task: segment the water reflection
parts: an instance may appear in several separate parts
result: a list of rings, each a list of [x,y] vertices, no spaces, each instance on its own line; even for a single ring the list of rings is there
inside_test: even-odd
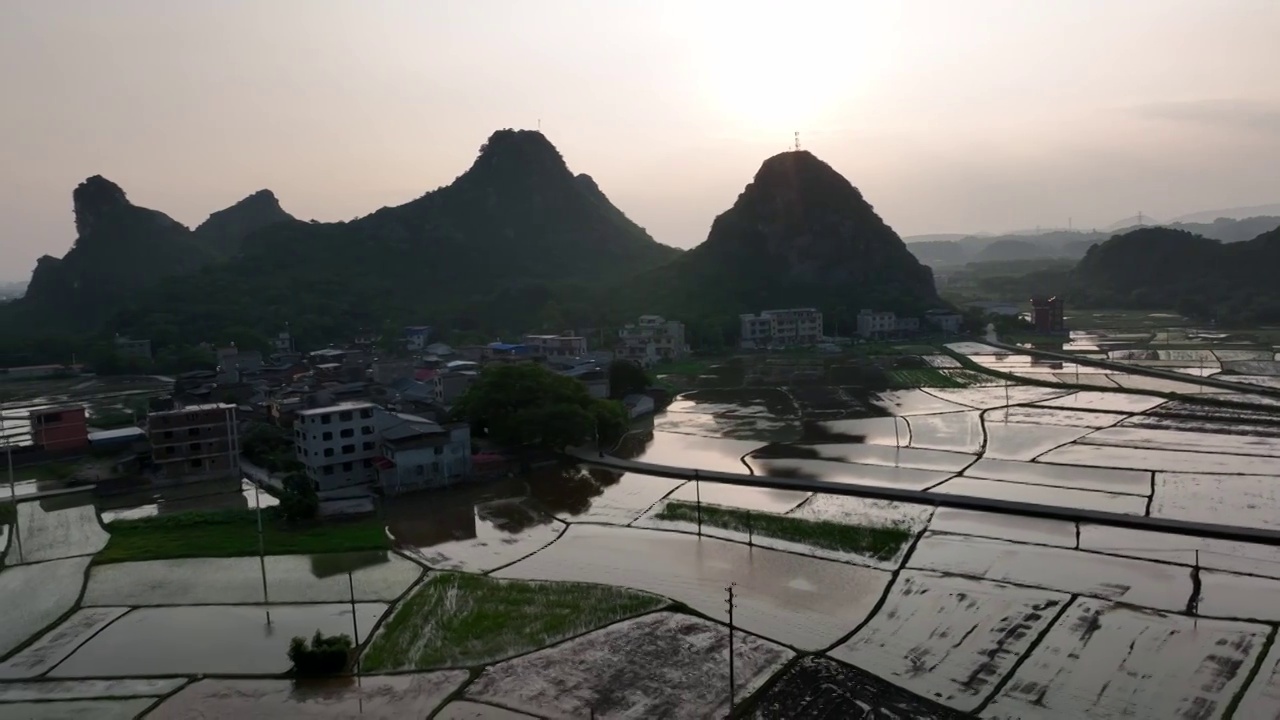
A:
[[[254,509],[260,503],[263,508],[278,505],[278,499],[268,493],[257,489],[255,485],[247,480],[223,479],[157,487],[148,486],[131,492],[98,496],[96,502],[101,511],[104,522],[194,511]]]

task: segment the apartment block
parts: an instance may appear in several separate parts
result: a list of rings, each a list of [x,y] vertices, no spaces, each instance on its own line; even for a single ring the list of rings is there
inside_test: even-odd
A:
[[[373,462],[380,455],[378,428],[381,409],[371,403],[344,403],[299,411],[295,415],[294,429],[297,458],[305,467],[306,474],[318,491],[322,493],[369,484],[378,480],[378,471]]]
[[[682,322],[666,319],[657,315],[642,315],[636,323],[630,323],[619,330],[620,344],[617,351],[617,357],[634,361],[646,366],[661,360],[673,360],[685,356],[688,351],[685,339],[685,328]]]
[[[745,347],[791,346],[812,345],[821,342],[823,335],[823,317],[821,312],[814,308],[793,308],[795,309],[765,310],[758,315],[746,314],[740,315],[740,333],[741,343]]]
[[[182,408],[149,414],[147,418],[147,436],[152,449],[152,460],[159,479],[167,481],[196,481],[228,476],[234,474],[239,447],[235,447],[236,439],[234,405],[218,403],[187,406]]]
[[[587,354],[587,343],[585,338],[568,332],[558,335],[525,335],[523,345],[527,347],[532,355],[544,356],[551,359],[580,357]]]

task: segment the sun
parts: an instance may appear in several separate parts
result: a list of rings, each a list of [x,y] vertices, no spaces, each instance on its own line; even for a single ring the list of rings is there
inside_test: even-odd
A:
[[[687,19],[696,30],[698,58],[694,72],[709,109],[740,132],[783,135],[824,126],[836,121],[842,109],[856,102],[867,91],[886,56],[886,41],[892,30],[879,3],[850,3],[822,9],[820,15],[806,19],[779,5],[766,9],[743,3],[730,6],[693,4],[697,9]]]

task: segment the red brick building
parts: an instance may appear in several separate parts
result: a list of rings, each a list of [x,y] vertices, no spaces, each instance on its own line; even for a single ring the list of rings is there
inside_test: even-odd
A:
[[[51,452],[73,452],[85,449],[89,446],[85,407],[76,405],[45,408],[32,410],[29,414],[32,442],[39,449]]]
[[[1064,311],[1062,299],[1055,296],[1048,298],[1035,298],[1031,299],[1032,311],[1032,322],[1037,332],[1044,334],[1062,334],[1066,332],[1064,317]]]

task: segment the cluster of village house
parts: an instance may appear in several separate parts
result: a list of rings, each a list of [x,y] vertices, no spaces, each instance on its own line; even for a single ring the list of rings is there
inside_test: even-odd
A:
[[[433,341],[430,326],[405,327],[403,340],[409,354],[381,359],[374,336],[358,337],[345,346],[298,353],[288,332],[280,332],[269,355],[230,347],[217,350],[217,370],[184,373],[175,379],[171,396],[153,403],[142,427],[91,432],[83,405],[45,408],[31,412],[32,440],[37,450],[56,454],[82,451],[90,447],[130,446],[142,450],[156,483],[184,482],[229,476],[241,468],[239,424],[255,420],[291,429],[297,459],[321,496],[338,497],[376,487],[389,494],[447,485],[473,474],[474,465],[491,457],[474,453],[468,426],[448,421],[451,409],[489,363],[536,362],[582,383],[593,397],[610,396],[608,365],[617,357],[648,366],[681,358],[689,352],[683,323],[648,314],[620,329],[612,350],[590,350],[586,336],[572,333],[525,335],[520,342],[500,342],[457,348]],[[822,313],[811,307],[740,316],[743,348],[834,345],[824,333]],[[922,321],[864,309],[857,317],[857,336],[866,339],[894,337],[920,331]],[[923,322],[943,332],[959,332],[960,315],[940,309],[926,314]],[[117,338],[118,352],[137,357],[150,356],[148,341]],[[624,399],[632,417],[653,411],[653,400],[642,394]]]
[[[740,315],[740,346],[744,349],[759,349],[779,347],[814,346],[836,351],[841,341],[847,342],[849,338],[827,337],[824,332],[823,314],[815,308],[793,308]],[[923,330],[950,334],[959,333],[963,317],[952,309],[937,309],[926,312],[923,317],[900,317],[891,311],[878,311],[863,309],[857,314],[855,336],[863,340],[873,340],[905,337],[919,333]]]
[[[240,425],[255,420],[291,429],[297,458],[323,499],[375,488],[390,493],[447,485],[472,474],[474,464],[491,458],[474,452],[468,426],[448,421],[451,408],[490,363],[536,362],[582,383],[592,397],[610,396],[608,369],[615,356],[648,365],[687,354],[683,324],[647,315],[621,329],[614,350],[590,350],[586,338],[573,333],[525,335],[519,343],[500,342],[456,348],[431,341],[431,329],[422,325],[403,329],[406,354],[382,358],[373,336],[358,337],[346,345],[300,354],[286,331],[276,337],[270,354],[228,347],[216,350],[217,370],[187,372],[175,378],[171,397],[153,402],[142,426],[92,432],[84,405],[36,409],[30,413],[32,451],[55,456],[74,454],[97,448],[134,448],[147,458],[154,483],[188,482],[229,476],[242,469]],[[149,358],[150,348],[146,340],[116,339],[119,354]],[[653,411],[653,400],[645,394],[623,399],[633,417]]]

